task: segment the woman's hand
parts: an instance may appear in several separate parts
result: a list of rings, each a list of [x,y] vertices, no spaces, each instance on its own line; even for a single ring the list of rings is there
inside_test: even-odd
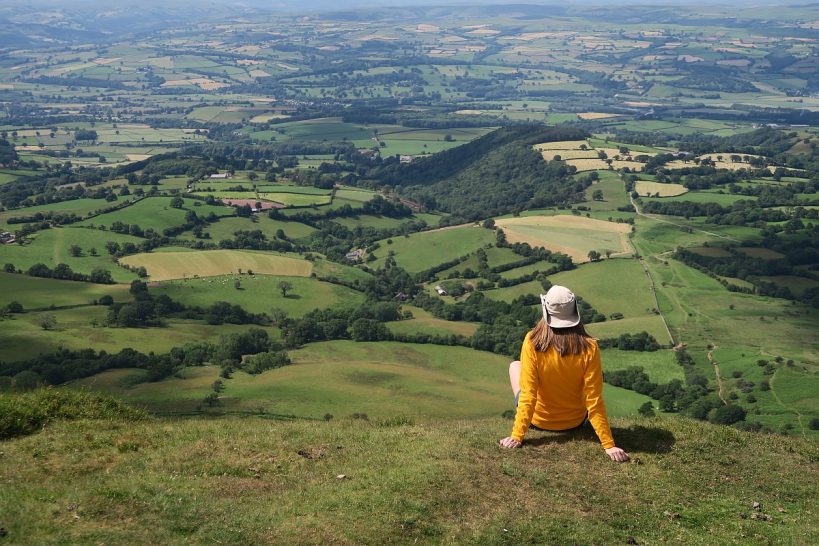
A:
[[[515,439],[511,437],[507,437],[500,440],[499,443],[502,447],[507,448],[519,448],[522,446],[522,442]]]
[[[617,447],[613,447],[605,450],[607,455],[609,456],[611,460],[619,462],[623,462],[628,461],[630,457],[625,451]]]

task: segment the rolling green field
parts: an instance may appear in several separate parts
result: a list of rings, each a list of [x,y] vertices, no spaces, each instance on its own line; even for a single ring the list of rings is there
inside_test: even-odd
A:
[[[269,239],[275,238],[277,232],[281,229],[288,238],[295,239],[307,237],[316,230],[310,226],[297,222],[291,222],[275,219],[271,219],[265,215],[255,215],[248,218],[238,216],[223,218],[206,226],[202,231],[209,234],[212,241],[216,242],[226,239],[233,239],[236,231],[251,231],[260,230]],[[194,239],[192,231],[182,232],[179,237]]]
[[[151,294],[164,294],[187,305],[206,307],[217,301],[225,301],[242,306],[246,310],[255,313],[268,313],[274,308],[282,309],[292,317],[299,317],[313,309],[339,306],[354,307],[364,302],[365,298],[363,294],[342,286],[303,277],[266,275],[257,274],[253,276],[235,274],[231,275],[168,282],[152,285]],[[284,298],[277,285],[283,281],[289,282],[293,287]],[[240,284],[240,289],[234,288],[237,280]]]
[[[453,334],[465,336],[471,336],[476,332],[479,325],[474,323],[458,321],[449,321],[437,318],[430,313],[418,307],[404,305],[402,309],[411,311],[413,318],[408,320],[404,320],[387,323],[391,332],[398,334],[415,334],[446,335]]]
[[[22,275],[0,272],[0,292],[2,296],[1,307],[13,301],[21,303],[25,309],[45,309],[51,307],[62,307],[87,305],[105,295],[111,295],[115,301],[125,301],[131,298],[126,285],[101,285],[82,282],[66,281],[53,279],[30,277]]]
[[[161,353],[184,344],[208,339],[215,340],[221,335],[245,331],[250,327],[245,325],[208,325],[199,321],[185,320],[169,320],[164,328],[119,328],[102,326],[108,311],[107,307],[99,305],[25,313],[0,323],[0,360],[11,361],[33,358],[40,354],[53,353],[61,347],[74,350],[86,349],[90,346],[99,351],[117,352],[128,347],[147,353],[153,351]],[[44,331],[39,324],[43,315],[53,315],[56,319],[56,327],[52,330]],[[268,327],[271,334],[275,337],[277,330]],[[114,287],[111,294],[116,294],[119,287]]]
[[[640,322],[661,343],[670,342],[660,321],[656,323],[657,316],[654,312],[656,306],[650,282],[638,261],[634,259],[609,259],[594,263],[584,264],[572,271],[561,272],[549,277],[552,283],[567,286],[601,313],[609,317],[614,313],[622,313],[624,319],[593,325],[601,329],[596,335],[611,334],[611,330],[625,332],[635,333],[642,330],[633,328]],[[602,279],[619,279],[616,290]]]
[[[184,207],[179,209],[171,207],[171,197],[152,197],[143,199],[132,205],[117,211],[101,215],[77,224],[77,225],[93,227],[103,225],[109,227],[117,221],[127,224],[137,224],[143,229],[151,228],[161,233],[164,229],[185,224],[185,214],[192,209],[198,216],[204,217],[213,211],[217,216],[233,216],[233,209],[226,207],[205,204],[199,201],[188,199],[184,199]]]
[[[349,341],[333,341],[312,344],[291,353],[292,365],[255,375],[237,372],[225,382],[226,388],[219,396],[224,409],[231,412],[260,412],[320,419],[328,413],[338,417],[364,413],[372,419],[400,416],[457,419],[499,415],[514,406],[508,379],[509,358],[460,347],[406,344],[392,342],[360,343]],[[219,369],[214,366],[183,369],[181,377],[133,386],[134,380],[143,373],[139,370],[113,370],[71,383],[74,388],[89,388],[112,393],[133,404],[161,413],[189,412],[196,410],[218,376]],[[648,399],[635,393],[606,385],[604,395],[612,415],[635,415],[637,408]]]
[[[439,229],[413,234],[407,237],[392,237],[392,244],[388,244],[385,240],[379,242],[382,247],[376,252],[377,260],[371,264],[376,267],[382,266],[388,251],[394,251],[396,263],[410,272],[418,272],[444,262],[458,258],[495,241],[494,231],[470,225]]]
[[[8,225],[7,229],[13,231],[20,228],[22,224],[7,224],[7,220],[10,218],[30,216],[39,213],[45,213],[49,212],[69,214],[72,213],[82,217],[96,211],[127,202],[126,200],[110,203],[102,199],[89,199],[85,198],[41,205],[33,206],[20,209],[16,209],[0,212],[0,224]]]
[[[73,271],[87,274],[96,268],[102,268],[110,271],[116,282],[129,282],[136,278],[135,274],[117,266],[112,257],[105,250],[106,242],[111,241],[120,243],[129,242],[140,244],[141,238],[93,229],[87,229],[72,227],[63,227],[40,231],[33,237],[30,243],[23,245],[0,245],[0,263],[13,265],[19,270],[25,270],[38,263],[42,263],[53,269],[58,263],[65,263],[71,267]],[[71,245],[80,246],[83,252],[80,257],[73,257],[69,251]],[[97,249],[97,256],[91,256],[91,248]]]

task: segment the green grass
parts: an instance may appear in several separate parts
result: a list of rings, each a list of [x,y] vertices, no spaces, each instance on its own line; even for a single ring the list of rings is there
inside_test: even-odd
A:
[[[30,216],[40,212],[44,213],[49,212],[69,214],[72,213],[82,217],[98,210],[114,206],[125,201],[118,201],[111,204],[103,199],[85,199],[79,199],[10,210],[0,213],[0,224],[6,225],[10,232],[21,228],[23,224],[7,224],[7,220],[10,218]]]
[[[0,322],[0,360],[13,361],[28,359],[44,353],[52,353],[61,347],[76,350],[92,348],[109,352],[117,352],[128,347],[147,353],[153,351],[157,353],[167,352],[174,347],[205,339],[215,339],[224,334],[246,331],[250,326],[225,324],[216,326],[190,320],[168,320],[166,326],[158,328],[120,328],[93,326],[92,321],[102,324],[106,317],[108,309],[104,306],[87,306],[75,308],[29,312]],[[57,324],[54,330],[45,331],[39,326],[42,315],[51,314],[56,318]],[[277,329],[267,328],[272,335],[276,335]]]
[[[314,195],[295,193],[273,192],[267,193],[259,193],[259,198],[263,200],[278,202],[290,207],[305,207],[313,205],[325,205],[331,203],[332,197],[328,195]]]
[[[109,227],[117,221],[127,224],[138,224],[143,230],[151,228],[161,233],[164,229],[185,224],[185,214],[192,209],[198,216],[203,217],[212,212],[219,216],[229,216],[233,214],[233,209],[228,207],[206,205],[198,200],[184,199],[184,207],[179,209],[171,207],[170,203],[173,198],[167,197],[152,197],[143,199],[133,205],[111,213],[104,214],[80,223],[79,226],[97,226],[104,225]]]
[[[413,315],[413,319],[391,322],[387,324],[391,332],[401,334],[416,334],[443,335],[455,334],[469,337],[473,335],[477,329],[479,325],[474,323],[464,322],[449,321],[437,318],[430,313],[420,308],[409,306],[403,306],[402,309],[411,311]]]
[[[624,369],[633,366],[642,366],[652,382],[665,383],[675,379],[684,380],[683,368],[677,364],[673,350],[663,350],[651,352],[625,351],[614,349],[603,349],[602,354],[603,371],[612,371]]]
[[[565,285],[587,301],[597,310],[608,317],[618,312],[623,314],[624,319],[594,325],[593,332],[602,337],[614,337],[622,333],[636,333],[644,329],[656,337],[660,343],[666,343],[670,341],[658,316],[653,311],[656,307],[650,283],[638,260],[625,258],[604,260],[595,263],[583,264],[576,269],[555,274],[549,277],[552,283]]]
[[[30,277],[29,276],[0,272],[0,291],[3,295],[0,300],[0,308],[11,301],[16,301],[22,304],[25,309],[87,305],[105,295],[111,295],[117,301],[125,301],[131,299],[126,285],[99,285],[89,283]]]
[[[112,241],[120,243],[129,242],[139,244],[142,240],[135,237],[99,230],[70,227],[41,230],[34,235],[31,242],[25,245],[0,245],[0,264],[12,263],[17,269],[25,271],[34,264],[42,263],[52,268],[59,263],[66,263],[76,272],[88,274],[95,268],[101,267],[110,271],[117,282],[130,282],[136,275],[118,266],[105,250],[105,242]],[[69,254],[70,245],[80,246],[83,252],[82,256],[74,257]],[[97,256],[90,256],[91,247],[97,250]]]
[[[266,543],[314,544],[335,542],[374,543],[530,544],[727,543],[817,543],[819,531],[815,518],[816,443],[775,435],[756,435],[682,419],[612,419],[614,436],[641,464],[615,464],[607,460],[593,435],[584,431],[571,434],[531,433],[523,449],[508,451],[498,448],[495,441],[509,433],[510,422],[499,418],[394,423],[337,418],[330,422],[226,418],[217,420],[140,420],[103,414],[104,419],[57,420],[38,434],[4,442],[0,505],[8,542],[22,544],[113,542],[123,544],[191,542],[233,544]],[[756,500],[773,521],[752,519]]]
[[[335,196],[339,198],[342,198],[354,201],[366,202],[371,200],[376,194],[375,192],[361,189],[345,188],[336,189]]]
[[[756,200],[753,196],[748,196],[728,194],[722,194],[710,192],[698,191],[690,191],[681,195],[669,197],[651,198],[644,197],[640,198],[645,202],[651,201],[670,202],[683,202],[706,203],[716,203],[723,206],[731,205],[740,200]]]
[[[287,311],[289,316],[298,317],[313,309],[340,306],[355,306],[364,302],[365,296],[361,293],[342,286],[320,281],[310,278],[257,275],[251,277],[247,275],[227,275],[224,276],[165,282],[150,289],[153,294],[166,294],[173,299],[189,305],[205,307],[217,301],[227,301],[241,306],[250,312],[259,313],[269,313],[272,308],[279,308]],[[282,296],[277,284],[285,280],[292,284],[293,288],[286,297]],[[242,286],[238,291],[233,284],[238,280]]]
[[[467,226],[441,229],[413,234],[407,237],[394,237],[392,245],[387,245],[385,240],[380,241],[381,248],[374,253],[379,258],[370,265],[374,267],[382,266],[389,249],[394,251],[396,263],[410,272],[418,272],[467,254],[487,244],[495,242],[495,231],[471,226]]]
[[[583,204],[594,211],[616,211],[618,207],[622,207],[629,204],[627,193],[626,195],[624,184],[617,174],[611,171],[597,171],[600,177],[598,181],[586,190],[587,201]],[[592,193],[597,190],[603,191],[603,201],[596,201],[592,200]]]
[[[754,362],[761,357],[770,360],[775,356],[806,363],[805,369],[797,368],[791,371],[800,375],[802,382],[815,390],[816,376],[811,371],[819,360],[819,346],[813,333],[819,312],[806,306],[780,299],[728,292],[717,281],[662,254],[673,240],[682,245],[688,240],[709,238],[705,233],[682,234],[667,225],[663,226],[641,217],[634,241],[640,254],[647,257],[647,263],[656,283],[660,307],[677,341],[684,341],[700,369],[716,385],[715,374],[706,357],[709,345],[718,347],[714,354],[724,378],[737,370],[757,383],[753,392],[760,400],[759,413],[748,417],[763,423],[795,423],[795,410],[786,403],[777,402],[767,393],[758,391],[762,377]],[[784,399],[788,399],[788,390],[799,382],[783,382]],[[819,408],[814,404],[812,411],[819,416]]]
[[[210,224],[203,229],[204,233],[209,233],[213,242],[217,242],[224,239],[233,239],[236,231],[251,231],[260,230],[270,239],[275,238],[277,232],[280,228],[288,238],[295,239],[307,237],[315,231],[311,226],[297,222],[289,222],[270,218],[265,215],[254,215],[249,218],[235,217],[222,218],[218,221]],[[191,230],[180,234],[180,238],[195,239]]]

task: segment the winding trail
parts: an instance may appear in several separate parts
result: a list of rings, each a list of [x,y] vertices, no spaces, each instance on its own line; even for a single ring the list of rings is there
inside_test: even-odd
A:
[[[63,228],[56,228],[56,236],[53,249],[53,256],[52,256],[55,266],[62,262],[62,250],[64,239],[64,233]]]
[[[718,396],[725,406],[729,404],[724,397],[724,387],[720,371],[718,364],[713,357],[713,353],[719,346],[712,344],[710,349],[707,354],[707,358],[712,365],[713,366],[716,379],[718,386]]]
[[[660,306],[657,294],[656,284],[651,273],[647,263],[642,257],[632,239],[633,231],[627,235],[625,240],[631,248],[633,256],[637,258],[643,269],[649,281],[650,287],[655,304],[655,308],[664,326],[671,344],[672,346],[677,345],[677,343],[664,316],[660,310]]]

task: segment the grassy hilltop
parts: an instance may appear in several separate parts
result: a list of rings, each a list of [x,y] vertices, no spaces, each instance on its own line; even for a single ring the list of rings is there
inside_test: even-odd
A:
[[[591,431],[567,434],[532,433],[522,450],[503,451],[494,443],[509,431],[510,422],[499,418],[419,422],[398,418],[383,420],[339,419],[334,421],[241,419],[154,420],[101,396],[48,392],[31,395],[0,395],[2,414],[32,417],[32,406],[75,421],[56,420],[37,433],[0,442],[0,525],[7,534],[0,541],[11,544],[308,543],[455,543],[646,544],[664,542],[699,544],[754,543],[809,544],[819,541],[816,492],[818,444],[794,437],[748,433],[685,419],[612,419],[615,438],[634,457],[629,465],[609,462]]]

